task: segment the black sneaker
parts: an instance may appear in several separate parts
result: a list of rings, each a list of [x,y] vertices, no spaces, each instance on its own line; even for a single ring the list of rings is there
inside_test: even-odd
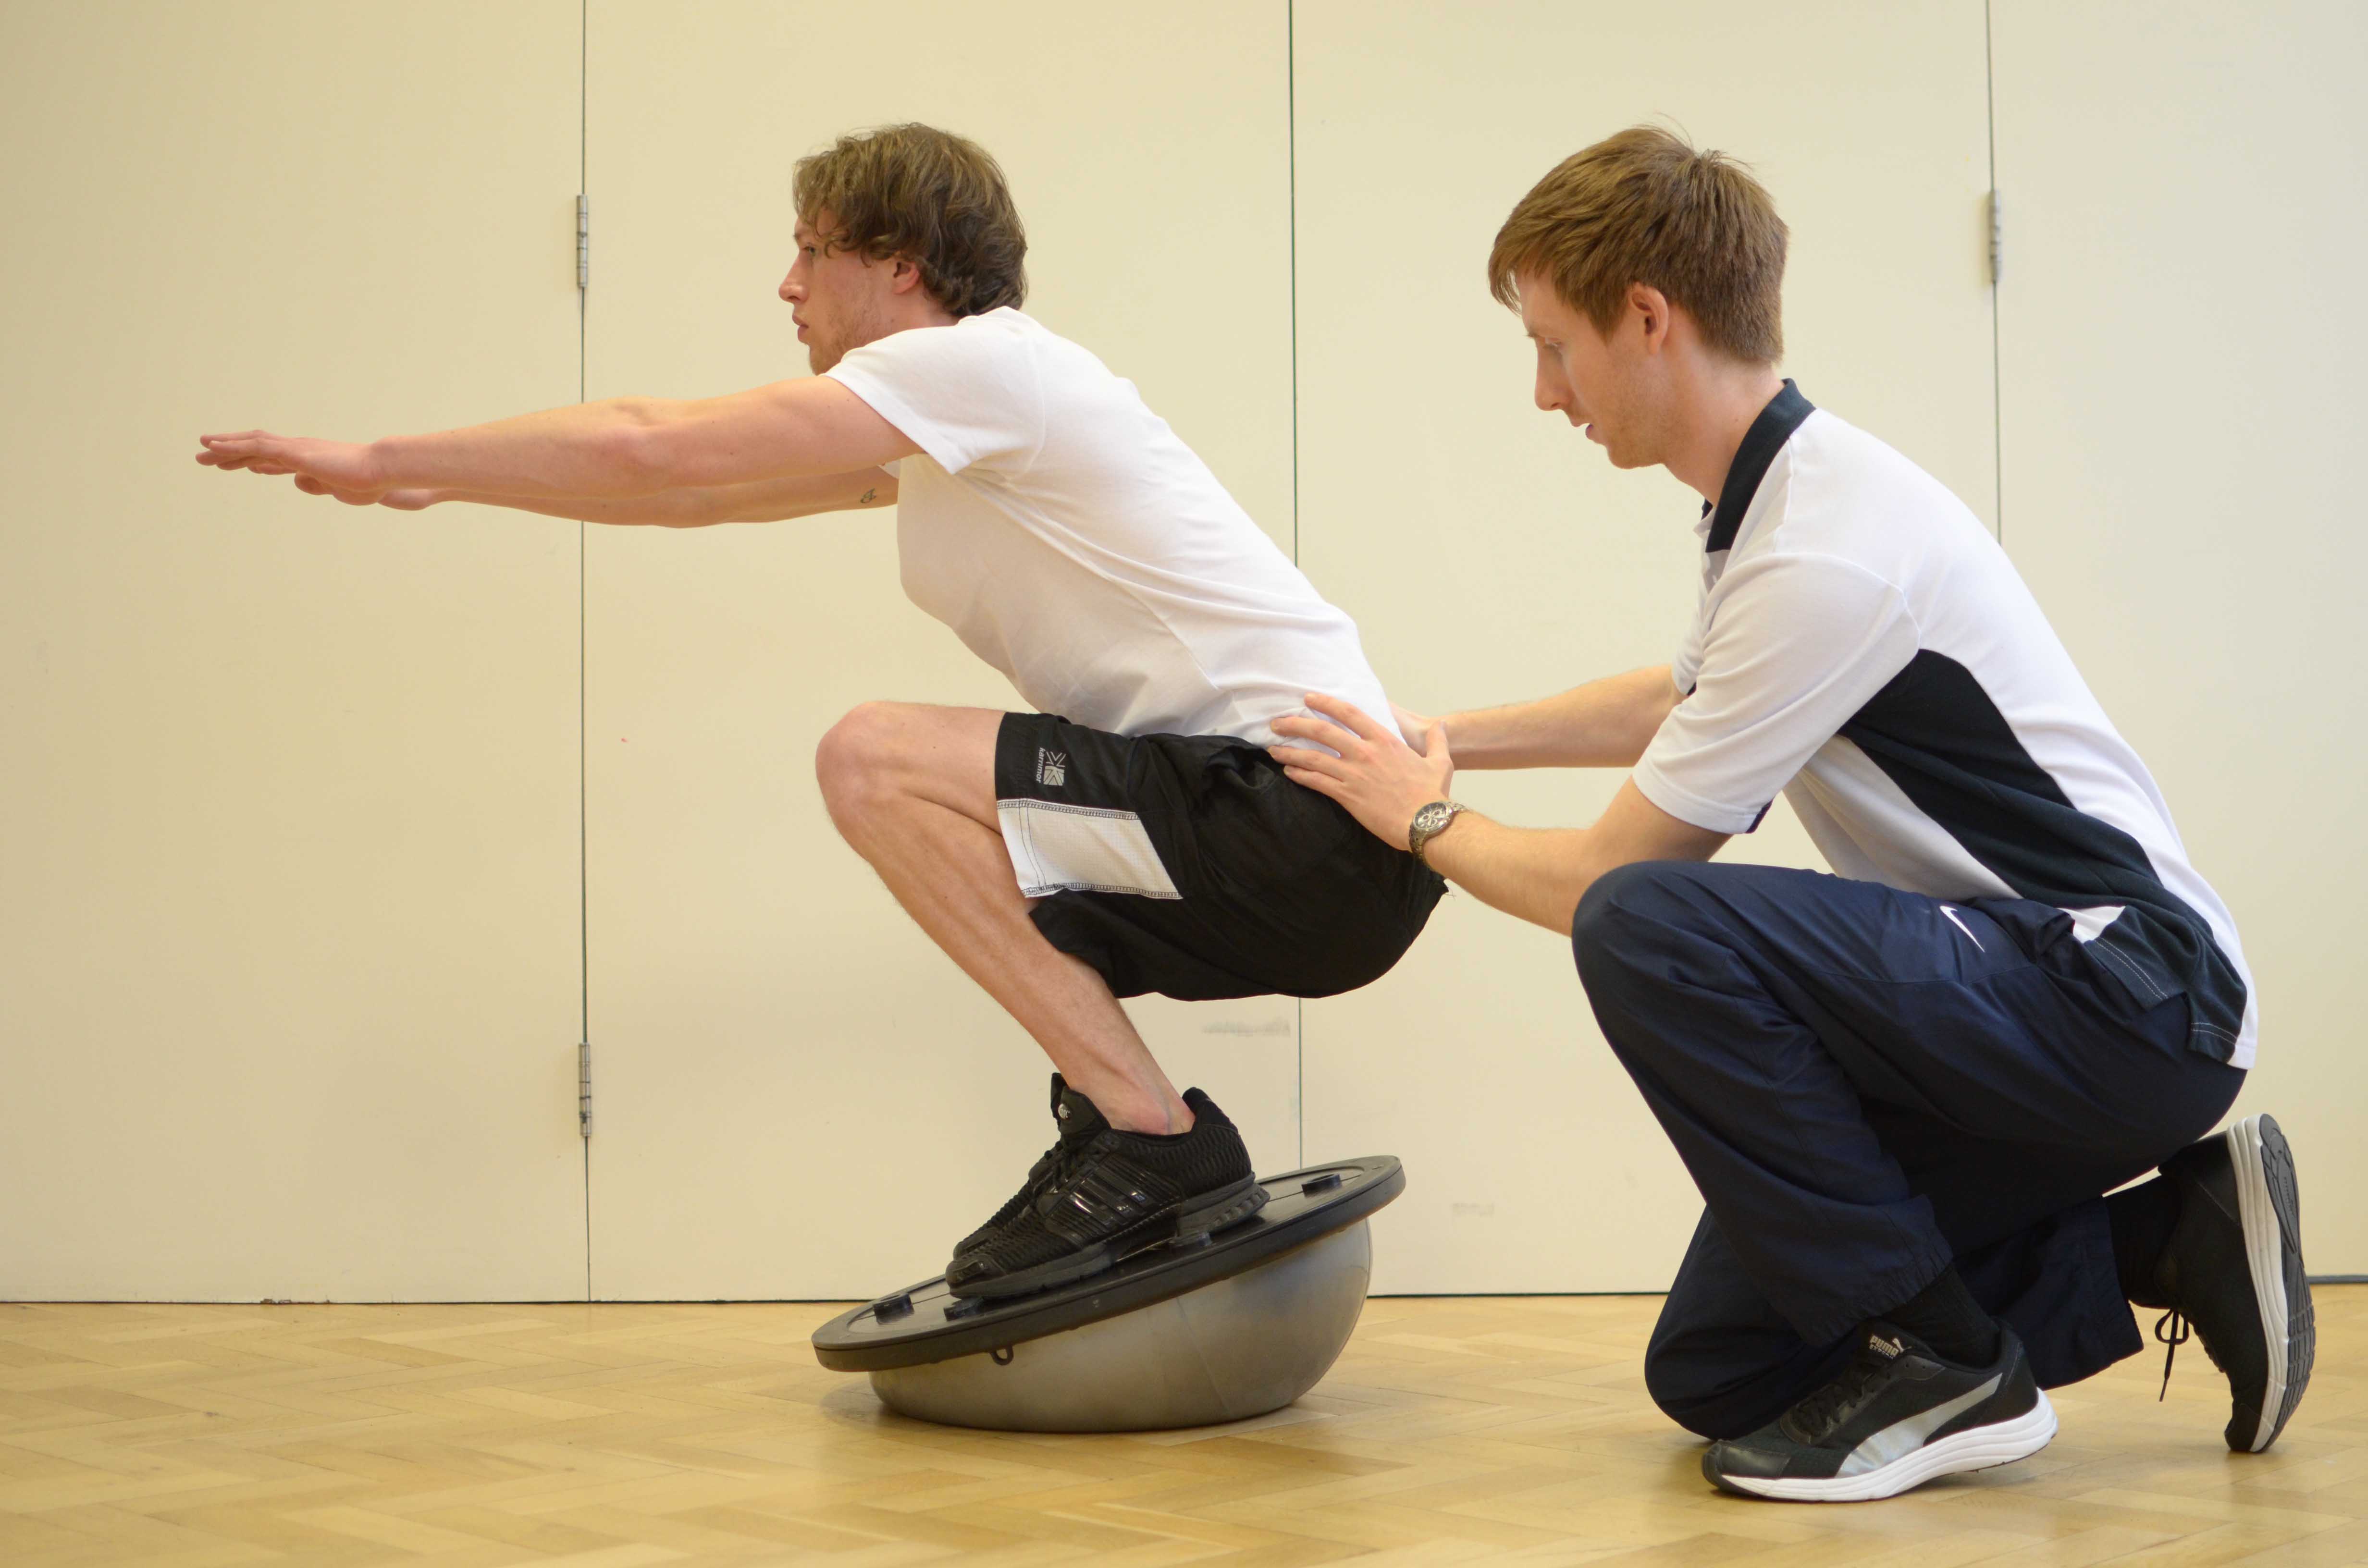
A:
[[[2163,1165],[2164,1177],[2175,1183],[2180,1200],[2179,1218],[2154,1273],[2159,1294],[2136,1304],[2169,1309],[2157,1335],[2175,1347],[2191,1324],[2207,1354],[2230,1381],[2233,1410],[2224,1436],[2230,1450],[2258,1452],[2270,1448],[2290,1418],[2309,1381],[2315,1355],[2315,1317],[2300,1245],[2298,1186],[2291,1150],[2272,1117],[2260,1114],[2180,1152]]]
[[[2033,1380],[2019,1339],[2001,1323],[1998,1356],[1987,1369],[1946,1362],[1913,1335],[1878,1320],[1861,1327],[1860,1351],[1833,1381],[1805,1396],[1770,1425],[1743,1438],[1714,1442],[1702,1459],[1703,1475],[1722,1490],[1767,1499],[1829,1502],[1874,1500],[1896,1494],[1941,1475],[1987,1468],[2022,1459],[2046,1446],[2057,1429],[2054,1409]]]
[[[996,1216],[959,1247],[948,1271],[949,1289],[957,1297],[998,1298],[1024,1294],[1087,1278],[1150,1245],[1196,1241],[1252,1218],[1267,1201],[1235,1126],[1197,1088],[1182,1096],[1196,1117],[1194,1128],[1180,1135],[1143,1135],[1111,1129],[1085,1098],[1067,1089],[1056,1074],[1053,1105],[1064,1127],[1061,1140],[1031,1171],[1028,1184]]]
[[[984,1223],[954,1246],[951,1256],[956,1258],[977,1249],[1009,1226],[1062,1170],[1064,1155],[1080,1150],[1094,1135],[1108,1129],[1108,1123],[1089,1099],[1068,1088],[1063,1075],[1057,1071],[1051,1075],[1050,1104],[1059,1135],[1055,1144],[1035,1162],[1020,1189]]]

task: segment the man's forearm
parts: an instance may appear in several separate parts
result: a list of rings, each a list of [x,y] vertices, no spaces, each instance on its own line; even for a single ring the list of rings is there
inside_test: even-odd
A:
[[[1579,903],[1598,880],[1619,866],[1644,860],[1708,861],[1727,840],[1727,835],[1693,825],[1654,806],[1632,778],[1622,784],[1599,822],[1587,829],[1535,830],[1510,828],[1467,810],[1426,845],[1425,859],[1444,876],[1491,906],[1567,936]]]
[[[1656,665],[1606,677],[1557,695],[1533,701],[1444,716],[1453,762],[1459,769],[1497,769],[1550,767],[1633,767],[1679,699],[1668,665]]]
[[[646,460],[642,437],[665,420],[671,405],[651,399],[621,398],[547,410],[472,426],[427,434],[387,437],[369,444],[371,456],[388,489],[425,488],[508,498],[611,499],[646,496],[673,487],[675,481]]]
[[[848,475],[834,475],[708,487],[680,487],[641,496],[620,497],[518,495],[446,490],[434,491],[424,505],[458,502],[502,507],[606,525],[693,528],[729,523],[773,521],[841,509],[867,509],[894,505],[896,484],[877,470]]]
[[[1578,901],[1603,868],[1593,864],[1591,829],[1517,829],[1467,810],[1425,846],[1426,863],[1460,888],[1496,909],[1566,936],[1570,931]]]

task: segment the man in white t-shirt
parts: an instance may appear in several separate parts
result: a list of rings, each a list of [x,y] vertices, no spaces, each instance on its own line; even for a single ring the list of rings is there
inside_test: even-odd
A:
[[[897,505],[903,585],[1042,711],[1030,714],[884,702],[859,707],[821,739],[817,775],[832,819],[916,921],[1051,1056],[1057,1142],[1000,1212],[955,1247],[948,1279],[961,1296],[1013,1296],[1088,1277],[1144,1245],[1193,1241],[1251,1218],[1266,1199],[1235,1126],[1197,1089],[1177,1094],[1118,1001],[1153,990],[1184,999],[1338,993],[1378,978],[1418,935],[1444,884],[1404,850],[1378,844],[1337,803],[1289,782],[1266,748],[1311,687],[1389,711],[1349,618],[1325,601],[1168,426],[1090,353],[1022,314],[1024,233],[998,167],[974,143],[926,126],[904,125],[848,137],[797,165],[798,257],[780,287],[816,375],[698,403],[621,398],[460,430],[357,445],[247,433],[203,437],[200,463],[294,477],[310,493],[409,508],[460,499],[605,523],[687,527]]]
[[[1486,903],[1569,934],[1597,1020],[1699,1185],[1707,1207],[1645,1356],[1646,1386],[1670,1416],[1713,1441],[1702,1467],[1720,1488],[1773,1499],[1863,1500],[2034,1452],[2056,1428],[2044,1393],[2141,1348],[2128,1302],[2165,1309],[2166,1338],[2190,1320],[2232,1385],[2231,1449],[2267,1449],[2308,1381],[2313,1336],[2291,1151],[2266,1115],[2208,1140],[2253,1061],[2258,1012],[2233,919],[2190,862],[2149,774],[2101,710],[2001,549],[1962,503],[1896,451],[1811,403],[1776,372],[1785,231],[1764,190],[1734,163],[1640,127],[1568,158],[1520,201],[1497,238],[1489,276],[1537,344],[1536,403],[1586,427],[1619,467],[1661,465],[1702,495],[1701,602],[1675,660],[1529,704],[1381,725],[1352,702],[1311,701],[1335,721],[1279,720],[1292,772]],[[1448,798],[1452,767],[1630,766],[1634,772],[1593,828],[1527,832],[1465,812]],[[1752,831],[1782,790],[1839,875],[1709,861],[1731,835]]]

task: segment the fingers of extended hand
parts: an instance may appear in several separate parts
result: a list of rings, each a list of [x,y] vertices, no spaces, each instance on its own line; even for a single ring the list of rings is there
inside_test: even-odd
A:
[[[210,441],[206,449],[198,454],[197,460],[199,463],[227,471],[252,469],[262,463],[274,460],[274,454],[267,453],[258,444],[248,442]]]
[[[1295,747],[1274,746],[1269,748],[1270,756],[1284,766],[1287,775],[1295,770],[1305,773],[1321,773],[1326,777],[1339,776],[1343,771],[1342,759],[1326,753]]]
[[[244,469],[279,475],[293,472],[288,442],[265,431],[254,430],[222,435],[204,435],[199,437],[202,449],[196,460],[200,463],[227,470]]]
[[[1382,728],[1360,710],[1344,700],[1320,693],[1309,693],[1306,698],[1307,705],[1360,739],[1371,742],[1382,738]]]
[[[1274,721],[1272,727],[1277,733],[1313,743],[1344,754],[1356,744],[1356,736],[1330,722],[1304,715],[1286,715]]]
[[[1303,767],[1286,765],[1284,770],[1286,778],[1296,783],[1330,797],[1338,799],[1339,792],[1338,782],[1329,776]]]

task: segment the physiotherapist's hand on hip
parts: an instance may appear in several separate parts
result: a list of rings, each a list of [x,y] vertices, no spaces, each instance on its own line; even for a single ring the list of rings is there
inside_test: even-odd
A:
[[[1279,744],[1268,749],[1290,778],[1338,801],[1369,831],[1396,849],[1406,850],[1414,816],[1424,805],[1449,799],[1453,772],[1445,725],[1429,722],[1422,753],[1413,750],[1395,729],[1337,698],[1310,693],[1306,705],[1320,718],[1291,714],[1272,724],[1277,735],[1329,748],[1338,756],[1306,746]]]

